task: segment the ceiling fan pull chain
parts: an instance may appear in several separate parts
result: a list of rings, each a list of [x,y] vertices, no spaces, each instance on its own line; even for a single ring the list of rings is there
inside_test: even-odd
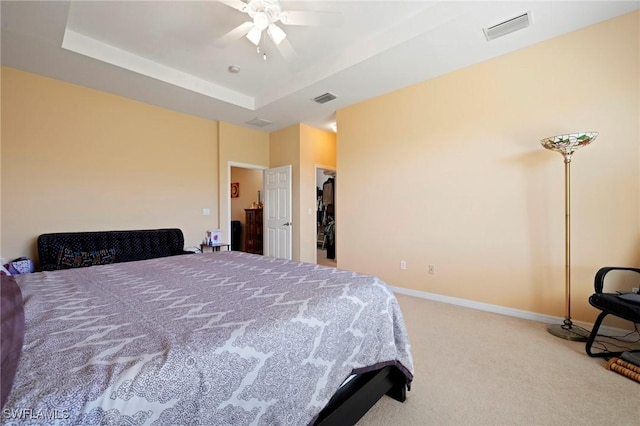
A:
[[[261,49],[259,45],[258,44],[256,50],[259,55],[261,53]],[[266,52],[264,53],[263,54],[263,60],[266,61],[267,61],[267,56]]]

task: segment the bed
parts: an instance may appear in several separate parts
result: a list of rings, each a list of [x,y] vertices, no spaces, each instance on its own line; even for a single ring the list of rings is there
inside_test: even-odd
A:
[[[413,377],[413,365],[406,330],[397,301],[385,283],[374,277],[328,267],[232,251],[155,258],[25,274],[14,277],[23,298],[25,324],[24,341],[12,387],[2,411],[3,424],[247,425],[354,424],[384,393],[403,402]]]

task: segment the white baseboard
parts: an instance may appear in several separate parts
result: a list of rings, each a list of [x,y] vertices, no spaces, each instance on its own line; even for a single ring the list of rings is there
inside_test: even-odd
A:
[[[561,324],[565,318],[547,315],[511,308],[474,301],[415,290],[392,286],[388,286],[396,293],[455,305],[510,316],[539,322],[547,324]],[[627,334],[630,330],[604,326],[600,327],[598,334],[617,335],[622,335]],[[594,323],[587,323],[579,321],[574,321],[575,324],[588,330],[592,329]]]

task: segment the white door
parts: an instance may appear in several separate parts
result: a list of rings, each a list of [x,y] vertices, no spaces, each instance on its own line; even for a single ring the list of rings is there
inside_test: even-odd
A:
[[[292,209],[291,205],[292,189],[291,177],[292,173],[292,166],[288,165],[264,170],[264,192],[265,192],[263,213],[264,227],[264,255],[274,257],[288,259],[292,259]]]

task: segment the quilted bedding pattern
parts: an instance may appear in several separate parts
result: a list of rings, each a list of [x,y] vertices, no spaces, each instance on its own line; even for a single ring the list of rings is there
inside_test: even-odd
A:
[[[393,363],[411,380],[413,368],[407,334],[397,301],[386,285],[374,277],[327,267],[236,252],[219,252],[209,254],[178,256],[68,270],[28,274],[16,277],[24,295],[26,324],[24,348],[13,388],[2,414],[3,424],[244,425],[304,425],[310,423],[350,374]]]

